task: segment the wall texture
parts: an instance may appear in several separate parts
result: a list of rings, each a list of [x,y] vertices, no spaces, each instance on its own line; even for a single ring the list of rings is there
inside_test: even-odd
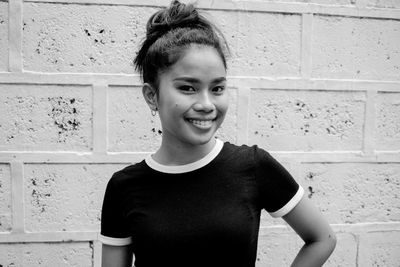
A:
[[[326,266],[400,266],[400,136],[400,2],[396,0],[300,0],[272,1],[199,0],[197,6],[208,11],[226,35],[232,51],[229,66],[231,105],[226,121],[218,135],[225,140],[237,143],[258,144],[269,151],[286,166],[333,225],[338,237],[337,248]],[[144,25],[149,15],[170,1],[154,0],[0,0],[0,266],[100,266],[101,246],[97,239],[100,222],[100,210],[105,186],[112,173],[142,158],[157,147],[160,141],[160,123],[152,117],[141,96],[140,80],[133,70],[132,62],[137,46],[144,34]],[[257,266],[288,266],[302,242],[283,222],[263,214]]]

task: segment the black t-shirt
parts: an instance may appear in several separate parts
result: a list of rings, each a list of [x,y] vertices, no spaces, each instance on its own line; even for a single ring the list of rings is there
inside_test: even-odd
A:
[[[149,157],[145,160],[115,173],[108,183],[103,204],[101,222],[101,233],[99,238],[103,243],[111,245],[132,245],[135,256],[135,266],[140,267],[183,266],[187,267],[204,266],[232,267],[255,266],[261,209],[266,209],[273,217],[285,216],[300,201],[304,191],[284,168],[265,151],[255,146],[238,146],[217,140],[215,147],[206,157],[194,163],[180,166],[168,166],[160,165]]]

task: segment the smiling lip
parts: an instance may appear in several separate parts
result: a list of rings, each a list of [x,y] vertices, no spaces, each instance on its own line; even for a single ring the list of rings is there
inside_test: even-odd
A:
[[[212,126],[215,119],[187,119],[188,123],[189,122],[196,127],[202,129],[208,129]]]

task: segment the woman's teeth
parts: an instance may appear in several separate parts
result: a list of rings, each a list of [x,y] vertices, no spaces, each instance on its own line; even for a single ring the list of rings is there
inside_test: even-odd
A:
[[[189,123],[190,122],[195,125],[198,126],[204,127],[211,126],[212,124],[212,120],[197,120],[189,119]]]

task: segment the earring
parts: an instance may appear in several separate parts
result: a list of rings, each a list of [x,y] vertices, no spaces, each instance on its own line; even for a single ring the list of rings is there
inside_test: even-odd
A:
[[[157,109],[153,110],[151,110],[151,114],[152,116],[156,116],[157,112]]]

